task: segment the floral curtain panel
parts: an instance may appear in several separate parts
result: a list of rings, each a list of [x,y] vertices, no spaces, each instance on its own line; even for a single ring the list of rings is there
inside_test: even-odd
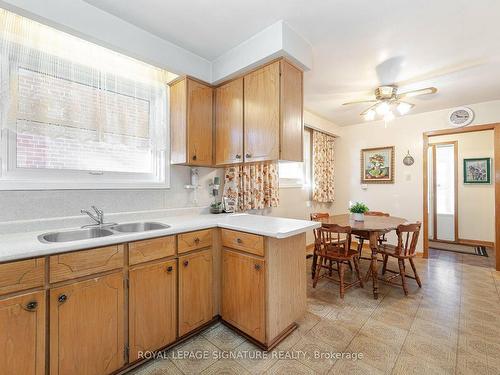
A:
[[[334,201],[334,168],[333,164],[334,160],[334,137],[321,132],[312,130],[312,145],[313,153],[312,157],[313,161],[313,191],[312,193],[313,201],[329,203]]]
[[[228,197],[235,200],[235,205],[238,211],[243,211],[253,209],[262,209],[272,207],[277,207],[279,203],[279,185],[278,168],[276,163],[261,163],[257,164],[234,166],[226,168],[225,172],[224,197]]]

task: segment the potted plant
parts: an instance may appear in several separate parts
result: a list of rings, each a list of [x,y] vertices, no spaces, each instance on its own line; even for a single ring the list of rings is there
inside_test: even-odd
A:
[[[364,221],[364,214],[369,211],[369,209],[364,203],[360,202],[357,202],[350,207],[350,211],[353,215],[353,219],[356,221]]]

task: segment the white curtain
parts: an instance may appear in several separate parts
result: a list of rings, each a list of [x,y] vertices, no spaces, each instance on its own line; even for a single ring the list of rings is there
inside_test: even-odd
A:
[[[167,82],[176,76],[160,69],[7,11],[0,8],[0,126],[3,136],[12,137],[19,133],[39,135],[57,139],[62,138],[103,143],[108,147],[129,145],[151,149],[154,153],[167,149],[168,135],[167,131],[168,111]]]

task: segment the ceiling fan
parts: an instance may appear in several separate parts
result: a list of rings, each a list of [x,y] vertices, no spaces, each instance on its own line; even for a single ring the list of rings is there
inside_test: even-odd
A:
[[[375,99],[361,100],[343,103],[343,105],[348,105],[366,103],[374,103],[360,114],[365,118],[365,120],[370,121],[375,119],[376,115],[381,115],[387,122],[395,118],[394,109],[401,115],[407,114],[415,105],[402,99],[405,99],[423,95],[435,94],[437,92],[437,88],[433,87],[428,87],[420,89],[399,93],[397,85],[384,85],[376,88],[374,93]]]

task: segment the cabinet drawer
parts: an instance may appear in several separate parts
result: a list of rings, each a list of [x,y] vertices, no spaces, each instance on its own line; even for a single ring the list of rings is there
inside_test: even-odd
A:
[[[4,294],[43,286],[45,271],[45,258],[38,258],[36,259],[32,259],[8,263],[0,264],[0,295]]]
[[[202,248],[208,247],[212,245],[212,229],[207,229],[209,230],[204,230],[186,233],[178,235],[178,252],[179,254]]]
[[[57,255],[50,256],[50,282],[53,283],[76,278],[123,267],[124,260],[123,255],[123,245],[116,245],[106,247]]]
[[[158,238],[129,243],[129,264],[132,265],[166,257],[175,255],[175,236],[170,236],[166,237]]]
[[[260,256],[264,256],[264,237],[262,236],[232,230],[222,229],[222,244],[223,246],[243,251]]]

